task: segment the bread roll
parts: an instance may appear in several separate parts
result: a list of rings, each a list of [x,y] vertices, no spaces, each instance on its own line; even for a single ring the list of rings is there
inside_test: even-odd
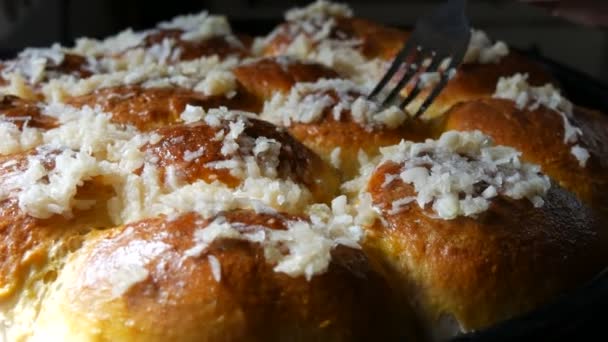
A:
[[[404,290],[425,322],[430,335],[443,338],[465,331],[477,330],[528,311],[590,279],[605,265],[605,233],[600,220],[572,194],[555,184],[544,194],[541,206],[534,197],[520,198],[522,189],[535,192],[543,176],[535,176],[525,164],[519,169],[503,168],[505,158],[517,158],[510,149],[489,147],[484,141],[478,151],[480,141],[469,133],[448,132],[437,142],[428,141],[424,144],[406,144],[388,156],[374,171],[367,186],[375,207],[379,210],[381,219],[369,227],[365,248],[372,257],[381,260]],[[456,195],[456,204],[463,211],[453,216],[445,216],[453,208],[452,195]],[[423,167],[427,175],[421,179],[416,176]],[[433,198],[427,204],[421,204],[430,193]],[[498,189],[491,184],[503,184]]]
[[[549,83],[557,84],[553,77],[539,65],[516,52],[510,52],[507,56],[500,58],[497,62],[483,63],[475,62],[463,64],[449,81],[444,89],[424,114],[423,119],[429,119],[438,118],[456,104],[482,98],[491,98],[495,91],[497,83],[501,77],[508,77],[518,73],[528,74],[530,84],[537,86]],[[408,110],[415,112],[419,107],[424,99],[428,97],[435,81],[431,81],[409,106]]]
[[[143,145],[142,150],[149,158],[154,160],[161,179],[166,179],[164,173],[170,166],[183,182],[191,183],[200,179],[210,182],[218,181],[234,188],[243,182],[243,177],[248,178],[251,166],[246,165],[245,175],[235,174],[235,168],[217,168],[211,164],[233,159],[233,156],[224,154],[228,139],[221,140],[214,138],[223,132],[229,136],[232,124],[244,123],[243,131],[237,141],[238,149],[235,153],[244,159],[253,157],[263,176],[291,180],[306,187],[312,193],[314,202],[328,203],[338,194],[339,180],[336,172],[316,155],[288,134],[269,123],[252,118],[240,121],[238,117],[231,120],[220,117],[221,123],[215,126],[206,122],[197,122],[185,125],[177,125],[160,128],[152,133],[160,136],[156,143]],[[266,151],[258,152],[264,146],[269,144]],[[277,151],[272,149],[278,147]]]
[[[74,254],[45,299],[32,340],[37,341],[53,336],[64,341],[102,340],[191,341],[209,340],[218,341],[341,340],[398,339],[407,335],[407,321],[401,321],[387,283],[372,270],[364,254],[356,249],[340,246],[331,253],[331,261],[326,272],[307,281],[303,276],[294,277],[274,271],[272,265],[264,259],[269,257],[259,243],[227,237],[219,237],[202,251],[196,250],[197,236],[211,228],[217,218],[205,220],[190,213],[171,220],[164,218],[148,219],[90,237],[84,247]],[[290,220],[302,219],[276,214],[257,214],[245,211],[223,213],[222,220],[242,234],[287,229]]]
[[[568,132],[564,125],[564,120],[557,111],[541,106],[535,110],[519,109],[513,101],[501,99],[486,99],[462,103],[456,106],[446,114],[445,130],[479,130],[491,136],[497,144],[512,146],[522,152],[523,159],[541,166],[543,171],[557,181],[561,186],[574,193],[583,201],[599,210],[606,212],[608,176],[605,172],[606,168],[605,161],[608,155],[605,147],[597,142],[608,140],[608,124],[603,116],[580,109],[574,109],[572,123],[581,133],[577,141],[565,143],[565,136]],[[588,155],[580,156],[572,149],[584,149]]]
[[[271,98],[273,94],[277,92],[288,93],[295,84],[299,82],[314,82],[324,78],[337,78],[338,74],[331,69],[320,64],[302,61],[289,57],[282,56],[274,58],[265,58],[237,66],[234,70],[235,77],[238,81],[248,92],[253,94],[262,100],[266,100]]]
[[[340,40],[345,42],[355,40],[359,42],[358,49],[366,58],[380,58],[388,60],[394,56],[401,48],[409,36],[408,32],[385,26],[364,19],[342,16],[338,16],[331,18],[325,18],[318,23],[313,32],[306,32],[297,20],[287,22],[277,27],[271,35],[263,51],[263,55],[268,56],[278,56],[288,54],[288,49],[301,34],[314,41],[313,35],[323,30],[322,25],[329,20],[335,20],[335,24],[330,31],[325,33],[328,38],[333,39]]]
[[[291,134],[325,159],[340,169],[347,180],[357,174],[360,165],[359,158],[360,151],[371,157],[377,154],[379,147],[394,144],[405,138],[417,140],[428,134],[426,124],[412,121],[406,122],[406,114],[395,107],[384,112],[374,103],[366,99],[362,89],[350,81],[335,77],[336,73],[321,65],[301,62],[291,59],[264,59],[235,69],[236,78],[251,92],[256,92],[266,100],[261,118],[286,127]],[[356,113],[352,115],[353,107]]]
[[[179,121],[179,117],[187,105],[198,106],[205,108],[215,108],[223,106],[232,109],[251,111],[258,110],[261,106],[257,100],[244,91],[237,91],[230,99],[223,95],[210,96],[187,89],[171,88],[143,88],[139,86],[130,86],[126,87],[120,87],[102,88],[92,93],[68,99],[66,103],[77,107],[88,106],[92,107],[99,106],[105,111],[112,115],[113,122],[135,126],[140,130],[145,131],[171,124]]]

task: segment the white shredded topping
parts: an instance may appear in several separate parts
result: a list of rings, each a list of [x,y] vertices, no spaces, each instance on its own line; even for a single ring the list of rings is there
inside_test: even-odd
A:
[[[397,145],[381,149],[383,162],[390,161],[403,165],[398,176],[402,181],[414,186],[416,203],[423,209],[430,204],[434,212],[442,219],[453,219],[459,216],[474,216],[488,209],[491,199],[501,195],[515,199],[527,198],[535,207],[543,206],[543,197],[551,186],[549,178],[541,173],[539,166],[521,162],[519,152],[509,147],[492,145],[491,139],[478,131],[470,132],[448,131],[437,140],[428,140],[422,143],[403,142]],[[391,212],[398,212],[411,198],[407,197],[392,204]]]
[[[195,257],[201,255],[216,239],[239,239],[261,244],[264,249],[264,255],[268,262],[275,264],[275,271],[285,273],[293,277],[305,276],[308,281],[315,275],[326,271],[331,259],[330,251],[339,245],[343,245],[353,248],[360,248],[358,243],[362,237],[363,231],[355,222],[354,218],[348,211],[345,195],[332,200],[331,208],[323,204],[312,205],[308,210],[309,221],[299,220],[293,220],[287,221],[287,230],[275,230],[262,226],[248,227],[256,230],[248,229],[246,233],[239,232],[237,224],[229,222],[223,216],[219,216],[207,226],[195,231],[194,245],[184,253],[186,257]]]
[[[478,63],[483,64],[498,63],[501,59],[509,54],[509,49],[505,42],[501,41],[498,41],[493,44],[487,34],[481,30],[472,29],[468,48],[464,58],[464,63]]]
[[[213,277],[219,283],[221,280],[221,265],[219,261],[216,257],[212,255],[208,255],[208,261],[210,265]]]
[[[168,38],[146,49],[139,47],[144,44],[145,38],[158,32],[162,29],[177,29],[182,31],[180,39],[186,41],[201,41],[218,36],[224,36],[227,42],[239,45],[240,43],[232,34],[231,28],[227,20],[224,16],[209,15],[206,11],[200,13],[178,16],[170,21],[161,23],[154,29],[138,32],[128,29],[114,36],[101,40],[86,38],[81,38],[76,41],[76,46],[70,51],[87,56],[104,57],[100,62],[106,65],[124,62],[124,59],[144,58],[153,57],[155,62],[173,62],[179,60],[180,49],[175,46],[175,41]],[[108,68],[113,71],[117,68]]]
[[[229,167],[232,175],[243,180],[241,185],[234,189],[216,181],[209,183],[199,181],[186,185],[172,167],[167,167],[165,179],[160,179],[154,160],[148,160],[140,148],[147,143],[157,143],[161,138],[156,134],[141,134],[131,127],[111,123],[109,115],[96,108],[86,107],[79,109],[59,104],[51,104],[43,107],[43,114],[56,118],[61,126],[39,133],[43,140],[37,152],[29,157],[26,171],[6,175],[0,183],[0,198],[17,197],[22,210],[35,217],[45,218],[55,214],[70,215],[77,202],[74,198],[79,186],[94,177],[104,177],[115,187],[117,194],[109,203],[109,214],[117,225],[162,214],[173,215],[188,211],[195,211],[207,217],[223,210],[259,207],[259,203],[286,212],[298,212],[310,202],[311,195],[307,188],[288,179],[277,178],[281,142],[263,137],[252,138],[243,133],[248,117],[238,112],[230,112],[224,108],[211,110],[201,119],[219,128],[227,126],[222,137],[222,152],[228,159],[225,166],[218,163],[215,167]],[[206,153],[200,148],[194,151],[186,151],[184,159],[192,161]],[[45,160],[55,161],[54,167],[48,169],[43,165]],[[140,176],[133,171],[144,167]],[[185,110],[197,112],[196,108],[192,107]]]
[[[152,63],[145,63],[125,70],[102,74],[96,74],[84,79],[79,79],[68,74],[51,80],[43,86],[42,91],[48,101],[56,102],[61,101],[70,96],[79,96],[88,94],[98,89],[127,85],[140,85],[146,88],[171,88],[176,87],[204,92],[208,95],[226,94],[227,97],[235,91],[236,83],[230,69],[238,64],[238,59],[232,57],[221,60],[216,56],[212,56],[181,62],[171,65]]]
[[[335,3],[323,0],[318,0],[303,8],[294,8],[287,11],[284,18],[288,21],[304,20],[317,17],[322,17],[324,18],[333,16],[346,17],[352,17],[353,13],[352,9],[346,4]]]
[[[16,73],[27,79],[30,84],[37,84],[45,78],[47,71],[47,66],[51,66],[55,67],[60,65],[63,61],[65,56],[63,51],[59,44],[55,44],[50,48],[29,48],[22,51],[15,60],[12,60],[5,63],[1,73],[2,77],[7,79],[11,78],[11,74]]]
[[[341,168],[340,167],[341,161],[341,148],[339,147],[335,147],[330,154],[330,161],[333,167],[337,169]]]
[[[142,44],[145,37],[149,31],[135,32],[131,29],[126,29],[118,34],[107,38],[101,41],[99,40],[88,38],[80,38],[76,40],[76,45],[72,51],[83,55],[90,56],[113,55]]]
[[[226,36],[232,34],[231,29],[226,17],[222,16],[209,15],[206,11],[196,14],[184,15],[173,18],[171,21],[159,23],[158,27],[164,29],[178,29],[183,31],[181,38],[182,40],[191,41],[202,41],[211,37],[218,36]]]
[[[587,160],[588,160],[590,156],[589,151],[585,148],[584,148],[579,145],[573,145],[571,149],[571,153],[579,162],[579,166],[583,168],[586,166]]]
[[[28,127],[28,121],[26,121],[20,130],[8,117],[0,116],[0,136],[3,138],[0,141],[0,155],[8,155],[28,150],[40,144],[42,140],[42,135],[39,129]]]
[[[195,160],[203,155],[204,155],[205,150],[203,146],[198,149],[199,150],[194,151],[190,151],[188,150],[184,152],[183,159],[188,162]]]
[[[512,100],[516,103],[517,108],[521,110],[527,108],[531,110],[536,110],[539,106],[543,106],[552,110],[559,114],[562,118],[564,130],[564,144],[576,144],[582,135],[581,129],[572,124],[570,120],[573,116],[573,104],[561,95],[560,91],[551,84],[548,83],[543,86],[536,87],[532,86],[527,82],[528,74],[522,74],[518,73],[510,77],[501,77],[497,83],[496,90],[493,97]],[[578,160],[580,167],[584,168],[589,157],[589,151],[579,145],[575,145],[571,150],[572,155]]]
[[[366,98],[366,90],[349,80],[339,79],[322,79],[314,83],[296,83],[292,88],[289,94],[275,93],[271,99],[265,102],[263,111],[260,115],[262,118],[278,125],[290,126],[292,122],[311,123],[322,120],[327,110],[331,109],[333,119],[337,121],[341,120],[343,113],[349,111],[353,120],[363,127],[370,130],[377,127],[397,128],[407,119],[407,114],[396,106],[392,106],[385,109],[381,108],[377,103]]]
[[[290,44],[286,46],[281,54],[321,63],[353,79],[356,83],[368,85],[373,88],[373,84],[383,73],[389,61],[378,59],[368,59],[360,51],[361,41],[350,37],[348,33],[343,32],[336,27],[336,17],[352,17],[352,10],[344,5],[322,1],[318,1],[305,8],[289,11],[286,16],[288,22],[286,27],[279,27],[263,39],[256,40],[252,48],[254,53],[259,54],[277,35],[286,34],[293,38]]]

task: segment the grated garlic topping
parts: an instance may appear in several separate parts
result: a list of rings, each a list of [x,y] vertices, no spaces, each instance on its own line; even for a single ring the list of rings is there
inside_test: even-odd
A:
[[[194,245],[184,253],[186,257],[198,257],[217,239],[238,239],[260,244],[264,249],[264,254],[267,261],[275,265],[274,270],[294,277],[303,276],[309,281],[314,275],[325,272],[331,260],[331,250],[340,245],[356,248],[360,248],[358,243],[362,237],[363,233],[361,227],[356,224],[353,216],[348,211],[345,195],[332,200],[331,208],[324,204],[316,204],[309,207],[307,211],[308,220],[290,220],[286,222],[287,230],[274,230],[263,226],[247,227],[247,232],[240,232],[238,223],[230,223],[222,216],[215,218],[210,224],[195,231],[194,238]]]
[[[241,44],[237,39],[231,39],[232,35],[232,30],[225,16],[210,15],[208,12],[204,11],[197,14],[182,15],[176,17],[169,21],[159,23],[156,28],[139,32],[135,32],[130,28],[125,30],[114,36],[109,37],[103,40],[87,38],[81,38],[76,41],[76,46],[71,51],[86,56],[104,57],[113,58],[121,58],[118,55],[128,50],[136,48],[144,44],[146,37],[159,32],[164,29],[177,29],[182,31],[180,38],[185,41],[203,41],[209,38],[217,36],[226,36],[228,42],[236,44]],[[168,40],[152,46],[150,48],[140,50],[146,53],[154,53],[160,50],[165,51],[165,54],[173,54],[175,49],[173,41]]]
[[[325,18],[334,16],[345,17],[352,17],[353,13],[352,9],[346,4],[336,3],[323,0],[318,0],[302,8],[294,8],[287,11],[284,18],[288,21],[295,21],[308,19],[316,17],[321,17]]]
[[[287,212],[299,212],[311,202],[311,195],[308,189],[290,179],[279,178],[277,168],[279,164],[280,142],[264,137],[253,138],[244,133],[248,118],[242,113],[229,111],[224,108],[210,110],[204,114],[203,122],[212,126],[229,128],[221,130],[222,153],[227,159],[222,161],[207,163],[208,168],[229,168],[232,175],[243,180],[240,185],[233,189],[217,181],[209,183],[202,181],[186,184],[181,180],[181,176],[171,168],[166,168],[166,179],[160,179],[155,161],[140,150],[145,144],[158,142],[161,138],[155,133],[139,133],[133,127],[113,124],[109,115],[96,108],[86,107],[79,109],[61,104],[51,104],[43,107],[43,114],[57,118],[61,126],[39,133],[42,138],[36,153],[29,157],[26,171],[7,173],[0,181],[0,198],[18,197],[20,208],[31,216],[45,218],[58,214],[69,216],[78,203],[75,198],[78,187],[94,177],[100,177],[113,185],[117,194],[109,203],[109,214],[117,225],[162,214],[173,215],[189,211],[195,211],[206,217],[221,211],[238,208],[270,207]],[[198,149],[187,154],[185,158],[193,160],[201,156],[205,151]],[[54,161],[55,165],[49,169],[44,165],[45,160]],[[140,175],[133,172],[143,167]],[[186,111],[198,111],[190,106]]]
[[[501,41],[498,41],[493,44],[487,34],[483,30],[472,29],[468,48],[463,61],[469,64],[474,63],[487,64],[500,62],[501,59],[509,54],[509,49],[505,42]]]
[[[414,185],[415,197],[398,199],[390,211],[394,213],[407,206],[409,202],[416,202],[421,209],[430,204],[439,218],[448,220],[461,216],[474,216],[488,209],[492,198],[503,196],[515,199],[527,198],[536,208],[544,205],[543,197],[551,186],[549,178],[542,174],[539,166],[521,162],[519,158],[520,152],[505,146],[493,146],[490,138],[478,131],[468,132],[448,131],[437,140],[427,140],[423,143],[403,142],[397,145],[380,149],[383,155],[382,163],[390,161],[403,165],[397,178],[406,183]]]
[[[4,79],[11,79],[11,74],[15,73],[19,74],[26,79],[31,84],[36,84],[42,81],[46,76],[48,71],[47,66],[58,67],[63,61],[65,56],[60,44],[55,44],[50,48],[28,48],[19,53],[18,57],[16,59],[5,62],[1,74]]]
[[[218,36],[226,36],[232,34],[231,28],[225,16],[210,15],[205,11],[195,14],[178,16],[167,22],[163,22],[158,25],[158,28],[163,29],[178,29],[182,31],[181,39],[188,41],[202,41],[211,37]]]
[[[381,59],[370,59],[366,57],[359,51],[361,44],[360,40],[352,38],[352,34],[339,30],[336,26],[336,17],[352,17],[352,10],[344,5],[323,1],[318,1],[306,7],[289,11],[286,16],[287,24],[277,28],[264,38],[255,40],[252,49],[254,54],[259,55],[270,42],[278,35],[287,35],[292,38],[290,43],[281,54],[323,64],[352,79],[357,83],[373,87],[373,83],[381,77],[389,62]]]
[[[518,73],[510,77],[501,77],[498,82],[493,97],[497,98],[513,100],[516,104],[517,108],[521,110],[527,108],[531,110],[536,110],[539,106],[543,106],[552,110],[559,114],[562,118],[564,129],[564,144],[572,144],[571,153],[578,161],[580,167],[584,168],[589,157],[589,151],[578,144],[577,143],[582,135],[581,129],[572,124],[569,120],[574,116],[573,110],[574,106],[571,102],[561,95],[560,91],[551,84],[548,83],[543,86],[535,87],[530,85],[527,80],[529,74],[522,74]]]
[[[16,125],[12,121],[10,118],[6,118],[4,115],[0,115],[0,134],[3,138],[0,142],[0,155],[7,155],[21,152],[35,147],[42,142],[42,135],[40,130],[28,126],[28,120],[26,120],[21,129]]]
[[[15,166],[0,178],[0,195],[2,199],[17,198],[21,209],[32,217],[47,218],[57,214],[69,216],[74,208],[85,209],[95,202],[82,203],[75,199],[78,188],[91,179],[96,178],[114,187],[116,194],[107,204],[108,213],[117,225],[163,215],[170,218],[188,212],[195,212],[205,218],[213,217],[225,211],[236,209],[250,209],[257,212],[270,213],[276,212],[307,213],[309,221],[290,222],[288,231],[266,231],[257,233],[257,242],[263,245],[267,260],[275,265],[275,270],[294,276],[304,275],[307,279],[326,270],[329,263],[331,250],[340,244],[356,248],[362,235],[360,224],[369,220],[371,208],[368,200],[366,206],[350,206],[344,196],[334,199],[331,209],[325,205],[311,205],[311,196],[307,188],[289,179],[280,179],[277,171],[281,142],[265,137],[249,137],[244,132],[248,119],[247,115],[222,108],[205,112],[200,108],[189,106],[181,117],[196,117],[194,124],[206,124],[221,129],[222,153],[231,163],[230,168],[239,169],[244,181],[234,189],[218,181],[206,182],[201,180],[187,184],[173,167],[165,168],[166,177],[161,178],[155,161],[140,149],[146,144],[156,144],[163,138],[155,133],[146,134],[138,132],[132,127],[113,124],[106,113],[97,108],[86,107],[79,109],[60,104],[51,104],[43,107],[43,113],[56,118],[62,125],[41,133],[43,141],[27,159],[27,167],[20,172]],[[110,281],[114,297],[121,295],[134,285],[148,277],[147,265],[150,255],[127,262],[118,254],[115,269]],[[209,257],[214,278],[221,281],[221,264]],[[204,237],[185,255],[195,255],[208,237]],[[188,151],[187,159],[196,158],[205,150]],[[153,254],[163,253],[163,248],[155,248]]]
[[[95,56],[114,55],[142,44],[149,31],[134,32],[131,28],[129,28],[113,36],[108,37],[102,40],[100,40],[89,38],[77,38],[75,47],[71,49],[72,52],[87,56]]]
[[[66,97],[86,95],[98,89],[126,85],[140,85],[146,88],[167,88],[176,87],[198,91],[208,95],[219,95],[223,94],[229,97],[234,95],[236,87],[234,76],[230,70],[238,64],[238,59],[233,57],[220,60],[216,55],[182,62],[172,65],[149,63],[137,66],[128,70],[102,74],[96,74],[87,78],[81,79],[68,75],[53,79],[43,86],[42,91],[48,101],[55,102],[62,102]]]
[[[397,107],[393,106],[383,109],[375,102],[367,99],[364,95],[368,92],[362,87],[349,80],[341,79],[322,79],[314,83],[296,83],[291,89],[290,94],[275,93],[271,99],[265,102],[263,110],[259,117],[278,125],[289,126],[294,122],[309,123],[321,121],[325,116],[327,110],[331,109],[331,114],[334,120],[340,121],[344,112],[348,112],[353,120],[362,127],[369,130],[379,127],[396,128],[403,124],[407,118],[407,114]]]

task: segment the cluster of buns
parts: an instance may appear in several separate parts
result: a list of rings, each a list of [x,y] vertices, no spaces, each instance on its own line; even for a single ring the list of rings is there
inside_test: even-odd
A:
[[[143,32],[126,31],[103,40],[80,38],[73,47],[27,49],[0,67],[0,341],[150,341],[421,340],[443,338],[480,329],[535,308],[593,278],[608,262],[608,119],[600,113],[575,106],[563,96],[549,73],[500,42],[494,43],[482,31],[474,31],[465,62],[422,118],[411,118],[420,99],[405,109],[380,106],[366,97],[408,37],[408,33],[354,17],[346,5],[318,1],[306,7],[287,11],[286,20],[266,36],[254,38],[233,33],[225,17],[204,13],[181,16]],[[441,76],[421,68],[419,75],[422,98]]]

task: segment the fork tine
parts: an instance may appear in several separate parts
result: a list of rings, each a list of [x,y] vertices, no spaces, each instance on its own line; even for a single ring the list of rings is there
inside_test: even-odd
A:
[[[413,37],[412,37],[406,44],[402,50],[397,54],[388,70],[385,73],[383,77],[368,96],[369,99],[372,99],[380,93],[380,92],[392,78],[395,74],[399,68],[405,61],[406,57],[416,48]]]
[[[383,102],[383,105],[387,105],[393,102],[399,95],[402,89],[410,82],[412,78],[417,72],[420,68],[417,70],[412,67],[414,65],[421,66],[424,62],[427,51],[421,50],[416,55],[411,63],[406,63],[406,71],[404,74]]]
[[[408,95],[400,104],[400,108],[405,108],[411,101],[415,99],[422,89],[419,87],[420,79],[420,73],[415,78],[414,87],[412,91]],[[435,72],[440,64],[444,61],[444,55],[440,54],[435,54],[432,58],[431,62],[428,67],[420,72]]]
[[[424,101],[418,109],[414,117],[416,118],[420,116],[427,110],[430,105],[445,87],[447,84],[450,78],[448,74],[452,69],[453,62],[450,62],[449,66],[444,70],[440,73],[440,80],[438,84],[433,88],[430,94]]]

